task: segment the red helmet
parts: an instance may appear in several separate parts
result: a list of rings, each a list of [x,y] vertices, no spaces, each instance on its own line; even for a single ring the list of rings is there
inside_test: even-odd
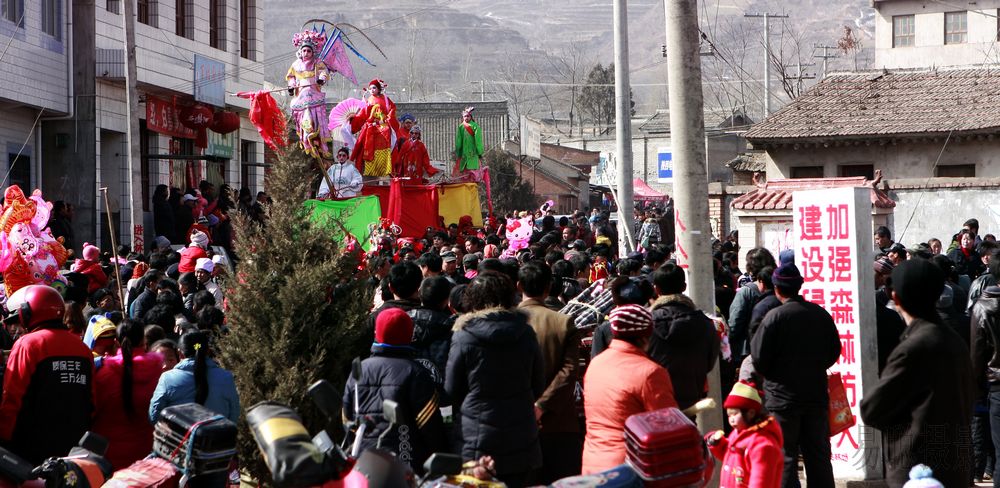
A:
[[[17,312],[22,326],[28,329],[32,329],[43,323],[53,321],[61,321],[64,314],[64,300],[58,291],[51,287],[43,285],[30,285],[16,291],[7,301],[7,308],[12,312]]]

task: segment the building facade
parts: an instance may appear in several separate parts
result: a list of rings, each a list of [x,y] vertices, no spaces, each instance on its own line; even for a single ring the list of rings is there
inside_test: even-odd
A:
[[[141,156],[141,195],[130,194],[127,137],[123,0],[67,0],[68,44],[72,54],[66,68],[72,73],[67,87],[71,118],[46,122],[42,135],[47,154],[39,170],[46,197],[65,200],[77,207],[74,225],[78,242],[97,242],[109,249],[112,228],[119,242],[129,242],[138,231],[147,243],[153,236],[151,196],[157,184],[186,190],[202,180],[257,191],[263,189],[263,143],[247,116],[250,102],[230,95],[235,92],[259,90],[263,84],[262,20],[260,0],[136,0],[135,41],[140,127],[138,138]],[[236,112],[239,116],[239,129],[226,135],[208,131],[208,148],[195,148],[195,133],[178,123],[179,112],[199,102],[214,112]],[[143,205],[144,222],[129,223],[130,205]],[[108,206],[104,201],[100,188],[107,188]],[[292,63],[291,53],[287,58],[268,61]]]
[[[980,0],[976,2],[944,2],[925,0],[874,0],[872,4],[875,10],[875,67],[890,69],[994,64],[1000,61],[1000,52],[996,43],[1000,38],[1000,0]]]

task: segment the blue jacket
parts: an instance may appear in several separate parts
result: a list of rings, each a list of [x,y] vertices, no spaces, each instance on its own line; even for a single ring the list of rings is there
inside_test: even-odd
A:
[[[195,364],[194,360],[189,358],[181,361],[173,369],[162,374],[150,402],[149,413],[150,422],[155,423],[158,419],[160,412],[164,409],[171,406],[195,402],[196,391],[194,374]],[[209,390],[204,406],[209,409],[224,416],[235,423],[239,421],[240,411],[240,402],[232,373],[223,369],[212,359],[207,359],[208,369],[207,373]]]

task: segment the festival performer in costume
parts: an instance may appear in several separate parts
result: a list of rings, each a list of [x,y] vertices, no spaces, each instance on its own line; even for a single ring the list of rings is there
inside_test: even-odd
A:
[[[386,85],[381,79],[373,79],[369,86],[370,94],[366,100],[367,106],[359,113],[351,118],[351,131],[359,133],[351,158],[355,163],[364,176],[370,176],[381,177],[389,175],[392,169],[391,164],[391,150],[395,143],[399,124],[395,116],[396,106],[383,92]]]
[[[401,163],[402,169],[401,177],[422,179],[437,174],[438,170],[431,165],[428,151],[421,139],[422,131],[419,126],[414,126],[409,130],[410,140],[403,146]]]
[[[396,141],[393,146],[391,155],[392,167],[392,175],[395,177],[403,176],[403,166],[402,161],[403,155],[410,143],[410,130],[415,124],[415,117],[408,113],[399,117],[399,127],[396,132]]]
[[[326,178],[323,179],[317,194],[317,198],[352,198],[357,196],[361,193],[363,182],[362,176],[357,170],[353,164],[349,162],[349,153],[346,147],[342,147],[337,151],[336,158],[336,162],[331,165],[327,172],[329,180],[333,182],[334,188],[332,195]]]
[[[455,170],[456,174],[466,171],[472,171],[475,181],[480,181],[482,177],[479,171],[480,165],[480,159],[484,152],[482,134],[479,125],[473,120],[472,113],[476,108],[469,106],[462,113],[462,123],[457,127],[455,141],[455,154],[458,159]]]
[[[307,154],[315,158],[330,157],[327,145],[331,140],[325,103],[325,95],[320,87],[328,80],[330,74],[325,63],[317,58],[317,53],[321,50],[326,40],[325,35],[314,31],[304,31],[293,36],[293,44],[297,49],[297,60],[291,65],[286,76],[289,95],[295,96],[291,101],[292,112],[296,123],[296,130],[303,148]]]

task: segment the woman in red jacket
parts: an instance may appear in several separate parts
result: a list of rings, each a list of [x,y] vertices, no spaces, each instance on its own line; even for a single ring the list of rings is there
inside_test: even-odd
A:
[[[781,486],[783,465],[783,439],[781,430],[774,417],[762,413],[762,393],[752,384],[745,381],[736,384],[724,403],[727,413],[729,423],[734,429],[727,439],[721,430],[707,435],[706,440],[713,455],[723,461],[720,479],[720,488],[775,488]]]
[[[105,360],[95,377],[96,395],[96,410],[92,430],[108,439],[109,445],[106,457],[117,471],[147,456],[152,450],[153,428],[148,419],[147,413],[152,396],[163,370],[163,360],[159,354],[146,351],[144,343],[144,327],[141,321],[125,318],[118,327],[117,336],[120,346],[118,354]]]

